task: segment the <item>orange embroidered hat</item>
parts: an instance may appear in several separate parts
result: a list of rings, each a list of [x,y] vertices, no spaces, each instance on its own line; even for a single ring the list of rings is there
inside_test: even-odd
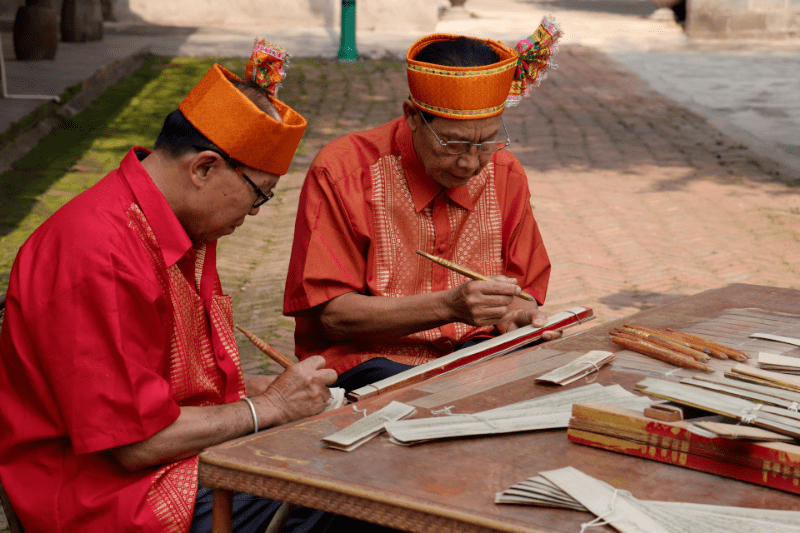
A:
[[[276,98],[278,85],[285,75],[283,67],[289,55],[262,40],[256,40],[253,54],[247,68],[248,77],[261,86],[282,119],[281,123],[259,109],[250,99],[231,83],[232,80],[242,80],[218,64],[214,65],[179,105],[179,109],[190,123],[213,143],[234,159],[249,167],[265,172],[283,176],[287,171],[307,124],[303,116]]]
[[[556,42],[563,33],[551,18],[545,17],[536,32],[527,39],[520,41],[514,50],[500,42],[487,39],[473,39],[484,43],[497,52],[500,60],[492,65],[469,67],[444,66],[418,61],[414,58],[431,43],[457,39],[463,36],[446,34],[435,34],[424,37],[414,43],[407,52],[407,73],[411,100],[420,109],[442,117],[456,119],[477,119],[499,115],[507,105],[512,106],[517,104],[521,97],[530,95],[531,86],[537,86],[551,68],[551,57],[558,49]]]

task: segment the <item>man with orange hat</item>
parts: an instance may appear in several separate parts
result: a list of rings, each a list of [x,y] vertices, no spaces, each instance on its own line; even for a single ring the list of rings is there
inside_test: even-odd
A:
[[[275,96],[275,79],[281,79],[282,52],[257,41],[246,82],[215,64],[166,121],[153,151],[135,146],[115,170],[54,214],[22,245],[11,273],[0,347],[0,479],[26,532],[170,532],[211,531],[202,505],[195,505],[199,494],[207,498],[209,491],[198,486],[198,453],[211,445],[323,411],[331,394],[327,386],[337,378],[320,357],[308,358],[277,377],[243,375],[233,331],[231,298],[223,294],[215,265],[216,239],[231,233],[273,196],[272,189],[287,170],[307,122]],[[280,503],[245,496],[235,501],[236,531],[260,530]]]
[[[521,165],[507,148],[511,143],[501,116],[507,104],[514,104],[545,76],[561,30],[546,18],[535,34],[512,49],[496,41],[437,34],[421,38],[407,52],[407,68],[410,96],[403,104],[403,116],[375,129],[338,138],[319,151],[307,175],[301,195],[284,302],[284,314],[295,317],[296,353],[301,360],[319,354],[341,375],[336,385],[351,390],[446,354],[467,343],[533,323],[542,326],[546,315],[537,307],[544,302],[551,267],[531,209],[527,179]],[[471,281],[414,253],[419,249],[490,277],[492,281]],[[535,303],[514,298],[522,289],[535,297]],[[547,332],[544,339],[554,339],[559,333]]]

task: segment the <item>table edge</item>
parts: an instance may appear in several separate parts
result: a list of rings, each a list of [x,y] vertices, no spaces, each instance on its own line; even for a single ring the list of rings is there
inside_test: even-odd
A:
[[[526,533],[550,533],[550,530],[539,529],[517,522],[513,524],[503,521],[464,512],[448,507],[436,506],[408,498],[389,495],[382,491],[371,491],[355,486],[288,473],[284,471],[235,463],[214,455],[213,450],[200,454],[200,476],[203,487],[228,489],[318,509],[396,528],[413,528],[405,530],[414,532],[445,531],[478,533],[491,532]],[[236,474],[235,480],[230,474]],[[373,509],[367,509],[368,503]],[[380,507],[375,510],[375,503]]]

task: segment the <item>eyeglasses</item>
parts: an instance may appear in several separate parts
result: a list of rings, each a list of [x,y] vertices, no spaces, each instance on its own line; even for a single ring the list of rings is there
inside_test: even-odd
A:
[[[448,141],[442,140],[430,126],[422,113],[420,111],[420,117],[436,138],[439,144],[443,148],[445,152],[451,155],[459,155],[470,151],[472,146],[476,146],[480,154],[490,154],[502,150],[511,144],[510,138],[501,117],[501,123],[507,139],[503,142],[493,141],[489,141],[481,143],[472,143],[468,141]]]
[[[252,187],[256,194],[257,198],[252,207],[254,209],[259,207],[274,197],[274,192],[264,193],[244,172],[238,162],[223,152],[217,149],[203,146],[193,145],[194,148],[200,151],[208,150],[216,153],[222,157],[235,171],[245,179],[248,184]]]

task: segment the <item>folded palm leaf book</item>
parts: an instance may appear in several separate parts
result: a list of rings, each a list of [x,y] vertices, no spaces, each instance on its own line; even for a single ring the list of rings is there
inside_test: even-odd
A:
[[[470,347],[459,350],[391,377],[352,391],[347,396],[352,401],[356,401],[407,386],[464,366],[492,359],[539,340],[546,331],[559,331],[595,319],[591,308],[576,307],[550,316],[544,327],[525,326]]]

